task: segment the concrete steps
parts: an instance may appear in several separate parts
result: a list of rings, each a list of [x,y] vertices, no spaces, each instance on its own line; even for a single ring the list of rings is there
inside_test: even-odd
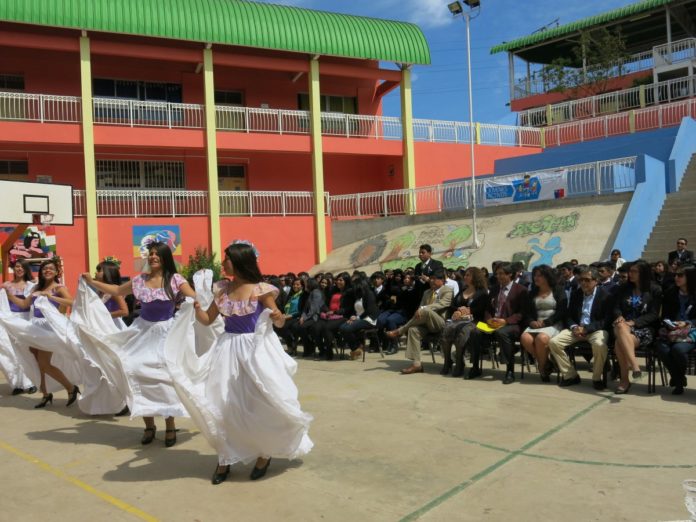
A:
[[[692,250],[696,244],[696,154],[691,159],[682,180],[678,191],[667,195],[661,212],[644,249],[642,257],[648,261],[666,260],[668,253],[676,248],[676,238],[685,237],[690,241],[688,248]]]

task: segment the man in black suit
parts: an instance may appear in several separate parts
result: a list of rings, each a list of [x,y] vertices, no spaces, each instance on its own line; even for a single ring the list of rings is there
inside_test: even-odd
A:
[[[442,262],[432,258],[432,247],[428,244],[424,244],[419,246],[419,252],[418,256],[421,262],[414,267],[416,279],[427,286],[429,279],[434,273],[444,271],[444,268]]]
[[[573,272],[574,266],[570,262],[561,263],[557,268],[560,275],[560,281],[564,286],[565,291],[567,300],[569,300],[572,292],[578,287],[578,283],[576,278]]]
[[[609,293],[598,286],[600,277],[596,268],[586,268],[577,277],[580,287],[572,293],[565,322],[567,328],[551,339],[549,343],[549,349],[557,364],[561,373],[562,380],[559,386],[566,387],[580,383],[580,378],[565,351],[568,346],[584,341],[591,344],[593,355],[593,386],[597,391],[605,388],[602,377],[608,350],[607,343],[609,336],[607,321],[610,309],[609,305],[611,301]]]
[[[672,262],[676,259],[680,261],[682,265],[685,264],[692,264],[694,261],[694,252],[686,249],[688,243],[687,239],[683,238],[678,238],[676,245],[676,250],[669,252],[668,257],[668,265],[672,265]]]
[[[506,373],[502,384],[509,384],[514,382],[514,361],[515,341],[519,340],[522,331],[523,311],[527,298],[528,293],[525,286],[513,282],[514,272],[511,263],[502,263],[497,267],[496,274],[498,289],[495,294],[491,294],[492,298],[489,309],[486,313],[486,317],[488,326],[496,329],[490,334],[485,333],[475,330],[471,340],[472,352],[472,367],[468,374],[466,379],[472,379],[481,375],[478,363],[483,343],[487,340],[484,336],[490,335],[499,343],[503,356],[507,363]]]

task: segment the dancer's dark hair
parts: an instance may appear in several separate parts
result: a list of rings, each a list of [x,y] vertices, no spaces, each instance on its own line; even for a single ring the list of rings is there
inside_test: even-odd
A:
[[[255,249],[249,245],[242,243],[235,243],[228,246],[225,250],[225,255],[230,261],[234,270],[234,274],[249,283],[257,283],[261,282],[263,278],[258,266]]]

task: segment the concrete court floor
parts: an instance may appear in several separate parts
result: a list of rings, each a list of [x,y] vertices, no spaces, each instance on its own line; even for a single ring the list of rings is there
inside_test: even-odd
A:
[[[235,466],[227,482],[214,487],[209,482],[216,460],[205,440],[188,419],[179,420],[179,443],[165,450],[162,432],[151,446],[140,446],[141,419],[89,417],[74,407],[65,409],[66,394],[62,391],[48,410],[33,410],[40,395],[11,397],[8,384],[0,383],[0,520],[142,521],[147,520],[179,521],[254,520],[312,521],[483,520],[646,521],[688,519],[680,481],[696,477],[696,390],[687,389],[685,396],[674,398],[665,387],[648,396],[645,377],[624,397],[592,390],[588,371],[580,371],[584,384],[567,389],[541,383],[536,372],[506,387],[500,383],[501,371],[491,371],[485,362],[485,378],[469,382],[439,375],[440,364],[426,363],[426,373],[402,377],[397,370],[407,365],[402,353],[384,359],[369,353],[366,363],[346,361],[322,362],[300,361],[296,378],[303,408],[316,417],[310,432],[316,448],[300,461],[273,460],[267,477],[257,482],[248,481],[249,466]]]

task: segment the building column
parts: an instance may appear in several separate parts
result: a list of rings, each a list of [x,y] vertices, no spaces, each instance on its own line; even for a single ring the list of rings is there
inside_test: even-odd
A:
[[[410,66],[402,66],[402,73],[400,94],[401,98],[402,147],[403,165],[403,188],[409,190],[409,195],[406,202],[406,214],[416,214],[415,200],[413,191],[416,187],[414,141],[412,103],[412,97],[411,74]]]
[[[221,252],[221,237],[220,214],[216,136],[216,118],[214,89],[213,56],[210,44],[203,50],[203,68],[204,90],[206,149],[206,160],[208,189],[210,244],[210,252],[217,255],[218,260],[222,261]]]
[[[81,90],[82,124],[83,152],[85,176],[86,216],[87,261],[90,270],[100,262],[99,251],[99,241],[97,211],[96,169],[94,138],[92,82],[90,41],[88,37],[84,31],[80,39],[80,68]]]
[[[315,219],[315,230],[316,262],[321,263],[327,258],[325,215],[324,182],[323,159],[323,151],[321,121],[321,109],[319,67],[318,57],[310,58],[309,83],[311,155]]]

